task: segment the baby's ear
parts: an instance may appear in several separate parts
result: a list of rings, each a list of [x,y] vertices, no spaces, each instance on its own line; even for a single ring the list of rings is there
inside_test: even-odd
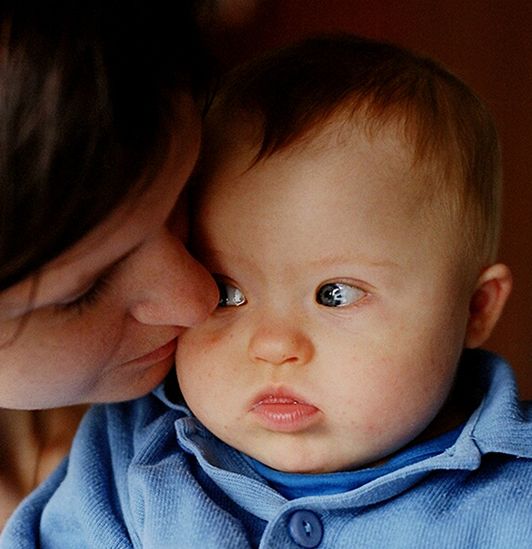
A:
[[[468,308],[470,313],[465,336],[465,348],[471,348],[480,347],[489,337],[501,314],[512,288],[512,277],[509,268],[501,263],[492,265],[484,270],[479,277]]]

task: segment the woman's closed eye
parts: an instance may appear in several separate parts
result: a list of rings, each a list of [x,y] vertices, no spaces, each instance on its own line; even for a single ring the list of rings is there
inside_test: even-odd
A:
[[[79,295],[67,302],[56,305],[56,309],[66,311],[75,310],[81,314],[85,309],[85,308],[95,304],[105,291],[109,284],[110,280],[110,276],[106,275],[103,275],[93,282],[87,290],[85,290]]]
[[[234,284],[215,275],[214,275],[219,291],[219,298],[218,307],[224,308],[229,307],[238,307],[244,305],[246,302],[246,298],[242,291]]]
[[[346,282],[335,281],[322,284],[317,290],[315,298],[318,304],[327,307],[347,307],[351,305],[354,305],[368,295],[367,292],[356,286]]]
[[[110,287],[116,272],[120,266],[130,254],[126,254],[99,274],[89,286],[73,298],[65,302],[56,305],[57,311],[68,311],[74,310],[79,314],[83,313],[87,308],[95,305]]]
[[[115,274],[118,272],[123,263],[136,251],[137,247],[130,250],[114,262],[98,273],[90,284],[73,297],[56,305],[57,311],[67,311],[76,310],[79,314],[83,313],[85,309],[96,304],[99,300],[106,292],[113,283]]]

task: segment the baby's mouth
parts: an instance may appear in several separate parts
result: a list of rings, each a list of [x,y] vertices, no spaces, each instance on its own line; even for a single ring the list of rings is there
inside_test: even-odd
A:
[[[255,399],[250,410],[259,420],[263,424],[268,428],[272,430],[288,432],[300,430],[312,422],[320,410],[315,406],[298,397],[282,393],[278,391],[273,393],[264,393]]]

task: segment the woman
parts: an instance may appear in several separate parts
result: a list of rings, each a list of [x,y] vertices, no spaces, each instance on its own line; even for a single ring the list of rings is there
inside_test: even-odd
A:
[[[187,233],[183,210],[176,202],[194,165],[198,152],[200,133],[199,111],[207,76],[207,63],[194,25],[193,1],[180,0],[165,14],[165,3],[149,8],[140,2],[65,3],[58,12],[38,2],[2,2],[0,13],[0,403],[0,519],[5,519],[16,503],[38,483],[66,452],[82,408],[50,411],[44,409],[87,403],[130,399],[150,391],[169,371],[180,331],[202,320],[217,303],[217,289],[206,271],[187,252],[176,235]]]

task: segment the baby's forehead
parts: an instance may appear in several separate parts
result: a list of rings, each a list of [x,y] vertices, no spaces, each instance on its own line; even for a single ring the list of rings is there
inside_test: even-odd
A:
[[[384,172],[391,170],[399,170],[408,174],[411,182],[429,173],[433,180],[438,168],[436,161],[420,157],[419,148],[413,137],[411,128],[407,128],[401,118],[391,118],[384,123],[371,120],[358,113],[351,112],[347,109],[339,109],[338,111],[307,128],[281,146],[266,151],[261,150],[264,128],[263,122],[258,115],[254,116],[233,117],[207,133],[206,140],[207,144],[204,159],[207,174],[220,169],[227,169],[231,164],[243,171],[253,170],[257,165],[273,161],[278,162],[298,155],[312,158],[313,162],[326,161],[335,151],[343,151],[348,155],[379,157],[378,170]],[[420,185],[426,190],[427,184]]]
[[[361,182],[352,176],[359,171],[359,166],[365,166],[366,174],[386,195],[383,199],[396,202],[398,206],[415,203],[415,209],[424,208],[431,197],[431,186],[438,188],[436,168],[432,164],[419,161],[416,155],[416,146],[409,138],[400,120],[390,120],[387,124],[367,125],[365,120],[346,112],[338,112],[310,128],[295,140],[276,150],[261,154],[260,149],[262,127],[260,119],[234,119],[219,131],[218,142],[207,155],[205,171],[209,193],[219,194],[221,185],[229,186],[230,190],[238,187],[242,178],[247,188],[257,185],[274,185],[273,181],[253,177],[253,173],[263,172],[271,166],[272,179],[284,170],[284,166],[297,164],[297,169],[312,172],[320,171],[326,179],[333,172],[338,176],[344,168],[342,182],[347,179],[354,188]],[[330,192],[336,192],[335,180],[331,179]],[[359,200],[364,201],[364,193]]]

